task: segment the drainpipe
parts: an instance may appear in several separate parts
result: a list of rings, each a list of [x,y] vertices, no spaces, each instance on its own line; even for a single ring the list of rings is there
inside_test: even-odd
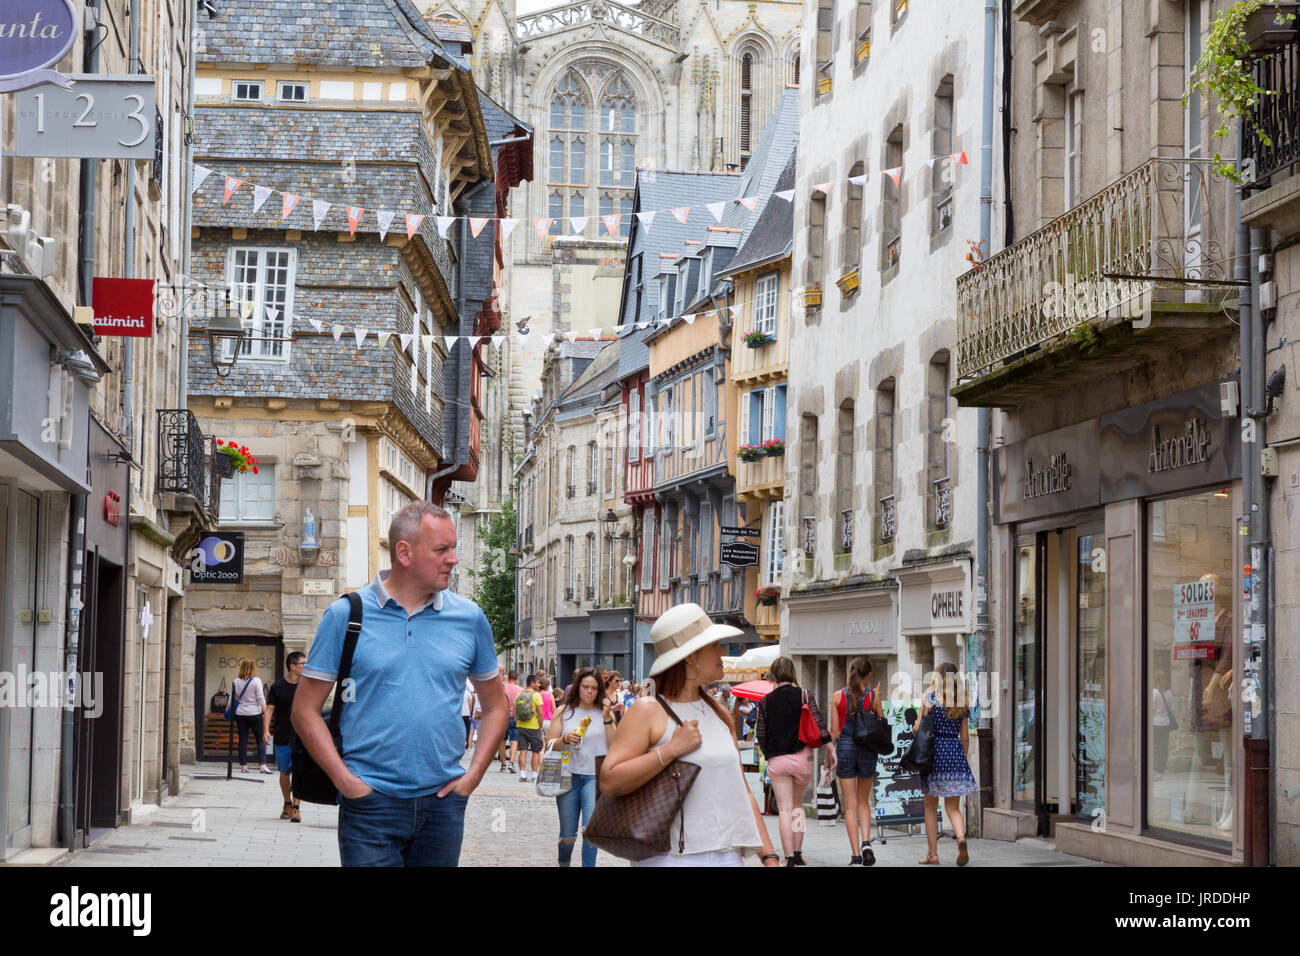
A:
[[[136,164],[134,160],[126,160],[125,271],[127,278],[135,278],[136,197],[135,192]],[[125,434],[128,451],[134,457],[133,361],[134,357],[133,338],[127,335],[124,340],[124,374],[123,379],[126,425]],[[129,74],[136,74],[139,57],[138,0],[131,0],[129,14],[130,44]],[[130,495],[128,487],[128,505]]]
[[[990,453],[991,409],[981,406],[977,411],[977,471],[976,476],[977,520],[974,586],[976,615],[974,641],[974,665],[977,675],[989,675],[989,636],[988,589],[990,562]],[[980,231],[980,252],[987,259],[991,253],[994,97],[997,0],[984,0],[984,65],[982,99]],[[989,706],[1000,692],[990,674],[988,678],[991,700],[980,702],[977,734],[980,789],[980,809],[992,806],[994,793],[993,732]]]
[[[68,850],[77,849],[74,845],[76,836],[74,806],[76,775],[75,720],[77,702],[81,699],[78,678],[81,619],[87,497],[84,493],[71,495],[70,520],[69,589],[67,599],[65,654],[65,677],[68,696],[65,700],[61,720],[60,777],[60,829],[63,844]]]
[[[188,47],[187,103],[184,118],[184,191],[182,199],[184,206],[182,243],[182,271],[185,293],[189,293],[192,250],[193,139],[195,104],[195,79],[197,54],[196,35],[196,5],[189,2],[187,12],[190,28],[190,35]],[[178,393],[176,408],[188,408],[188,363],[189,307],[181,309],[181,323],[179,348]]]
[[[79,281],[82,305],[90,305],[93,300],[93,282],[95,255],[95,240],[97,168],[97,159],[81,159],[80,164],[79,189],[80,223],[79,240]],[[103,41],[96,39],[86,49],[83,59],[83,68],[86,73],[99,73],[99,45]],[[90,7],[96,19],[99,23],[100,0],[94,0]]]

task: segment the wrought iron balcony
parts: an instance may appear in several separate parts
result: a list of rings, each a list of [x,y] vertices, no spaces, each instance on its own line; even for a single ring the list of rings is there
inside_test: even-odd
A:
[[[585,587],[585,600],[590,601],[595,601],[595,588],[591,586]]]
[[[1258,53],[1252,61],[1253,80],[1262,89],[1276,91],[1273,95],[1259,97],[1249,113],[1253,123],[1243,123],[1243,158],[1254,162],[1254,186],[1268,186],[1273,175],[1300,162],[1300,86],[1300,41],[1293,41],[1284,45]]]
[[[950,526],[952,510],[950,477],[946,476],[933,482],[935,499],[935,528],[944,529]]]
[[[534,14],[520,17],[516,20],[516,31],[519,41],[591,24],[607,24],[676,50],[679,44],[679,30],[676,24],[664,19],[610,0],[581,0]],[[665,17],[672,14],[666,7],[662,12]]]
[[[598,486],[596,481],[589,481],[587,484],[587,495],[591,496],[596,494],[598,490]]]
[[[895,500],[893,494],[880,499],[880,537],[882,542],[889,542],[895,539],[896,532],[896,515]]]
[[[806,557],[811,558],[815,557],[816,539],[816,518],[813,516],[802,516],[803,543],[803,547]]]
[[[573,499],[576,493],[576,489],[574,485],[571,484],[566,487],[566,497],[569,499]]]
[[[220,484],[219,466],[229,465],[229,457],[217,453],[214,439],[204,436],[193,413],[188,409],[159,409],[159,445],[157,485],[159,493],[186,496],[192,499],[211,517],[219,512]]]
[[[1232,230],[1226,216],[1230,198],[1229,182],[1214,172],[1211,160],[1151,159],[1045,226],[957,278],[959,384],[953,391],[963,405],[1012,405],[1042,396],[1032,389],[1069,387],[1095,380],[1098,368],[1091,360],[1106,357],[1115,369],[1143,362],[1139,347],[1167,348],[1170,341],[1227,330],[1231,325],[1222,314],[1223,302],[1232,295]]]
[[[523,536],[523,551],[532,551],[534,546],[533,537],[533,526],[530,524],[525,528]]]
[[[575,589],[572,587],[565,587],[565,600],[568,602],[572,602],[574,599]]]
[[[854,537],[854,514],[852,509],[843,509],[840,513],[840,530],[839,553],[848,553],[852,552]]]

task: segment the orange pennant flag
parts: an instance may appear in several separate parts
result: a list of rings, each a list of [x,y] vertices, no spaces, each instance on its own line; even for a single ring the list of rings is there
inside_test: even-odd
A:
[[[534,220],[534,225],[539,241],[543,241],[555,220],[551,218],[539,218]]]
[[[405,217],[407,230],[408,240],[413,239],[414,234],[419,228],[425,216],[408,213]]]
[[[282,210],[282,220],[288,218],[293,212],[300,199],[298,195],[283,193]]]
[[[477,238],[489,220],[486,218],[480,218],[470,217],[469,221],[470,229],[472,237]]]
[[[686,224],[687,223],[690,207],[678,207],[670,210],[672,215],[682,224]]]
[[[364,207],[354,207],[348,206],[347,212],[350,234],[354,237],[360,221],[365,211]]]
[[[616,237],[620,224],[621,216],[617,214],[601,216],[602,221],[610,237]]]
[[[224,192],[223,205],[227,203],[234,193],[243,185],[242,181],[232,177],[227,176],[225,179],[225,187]]]
[[[747,197],[736,200],[751,212],[755,211],[758,199],[755,195],[750,197]]]
[[[963,165],[968,164],[968,159],[966,151],[961,151],[961,152],[950,155],[950,159],[954,165]]]
[[[893,182],[897,190],[900,183],[902,168],[897,166],[897,168],[889,169],[883,171],[883,174],[889,177]]]

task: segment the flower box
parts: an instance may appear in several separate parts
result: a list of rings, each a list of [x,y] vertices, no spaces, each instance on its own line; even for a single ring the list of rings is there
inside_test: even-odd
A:
[[[779,439],[773,439],[762,443],[761,447],[764,454],[770,457],[780,457],[784,455],[785,449],[785,444],[783,440]]]
[[[1264,3],[1248,16],[1244,26],[1245,39],[1252,51],[1263,52],[1283,46],[1295,41],[1300,23],[1300,3]]]
[[[251,469],[255,475],[259,472],[257,461],[246,446],[237,445],[233,442],[224,443],[219,438],[216,442],[218,455],[227,459],[232,473],[236,471],[246,473]]]
[[[804,290],[803,296],[805,308],[811,309],[820,307],[822,303],[822,292],[820,288],[812,288]]]
[[[766,606],[773,606],[777,604],[781,590],[775,586],[767,586],[754,590],[755,598],[758,604]]]
[[[775,340],[775,336],[768,333],[751,329],[744,333],[742,337],[747,347],[753,349],[759,348]]]
[[[828,76],[825,76],[818,79],[818,95],[825,95],[830,93],[832,89],[832,77]]]
[[[756,461],[766,453],[761,445],[746,445],[738,446],[737,452],[739,459],[743,462],[752,462]]]
[[[858,268],[855,267],[837,280],[836,284],[844,295],[848,295],[857,291],[860,287],[860,277]]]

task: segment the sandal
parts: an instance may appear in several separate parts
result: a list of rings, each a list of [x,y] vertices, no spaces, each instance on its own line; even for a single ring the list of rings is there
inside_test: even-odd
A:
[[[280,818],[282,820],[290,819],[295,806],[289,801],[285,801]]]
[[[933,856],[926,855],[928,856],[917,863],[920,865],[931,864],[939,864],[940,861],[937,855]]]
[[[964,839],[958,842],[958,855],[956,861],[957,867],[963,867],[968,863],[969,859],[967,848],[967,843]]]
[[[291,822],[299,823],[301,822],[300,807],[296,805],[292,806],[292,813],[290,817]]]
[[[259,769],[259,773],[264,774],[271,774],[274,772],[265,765],[262,765]]]

